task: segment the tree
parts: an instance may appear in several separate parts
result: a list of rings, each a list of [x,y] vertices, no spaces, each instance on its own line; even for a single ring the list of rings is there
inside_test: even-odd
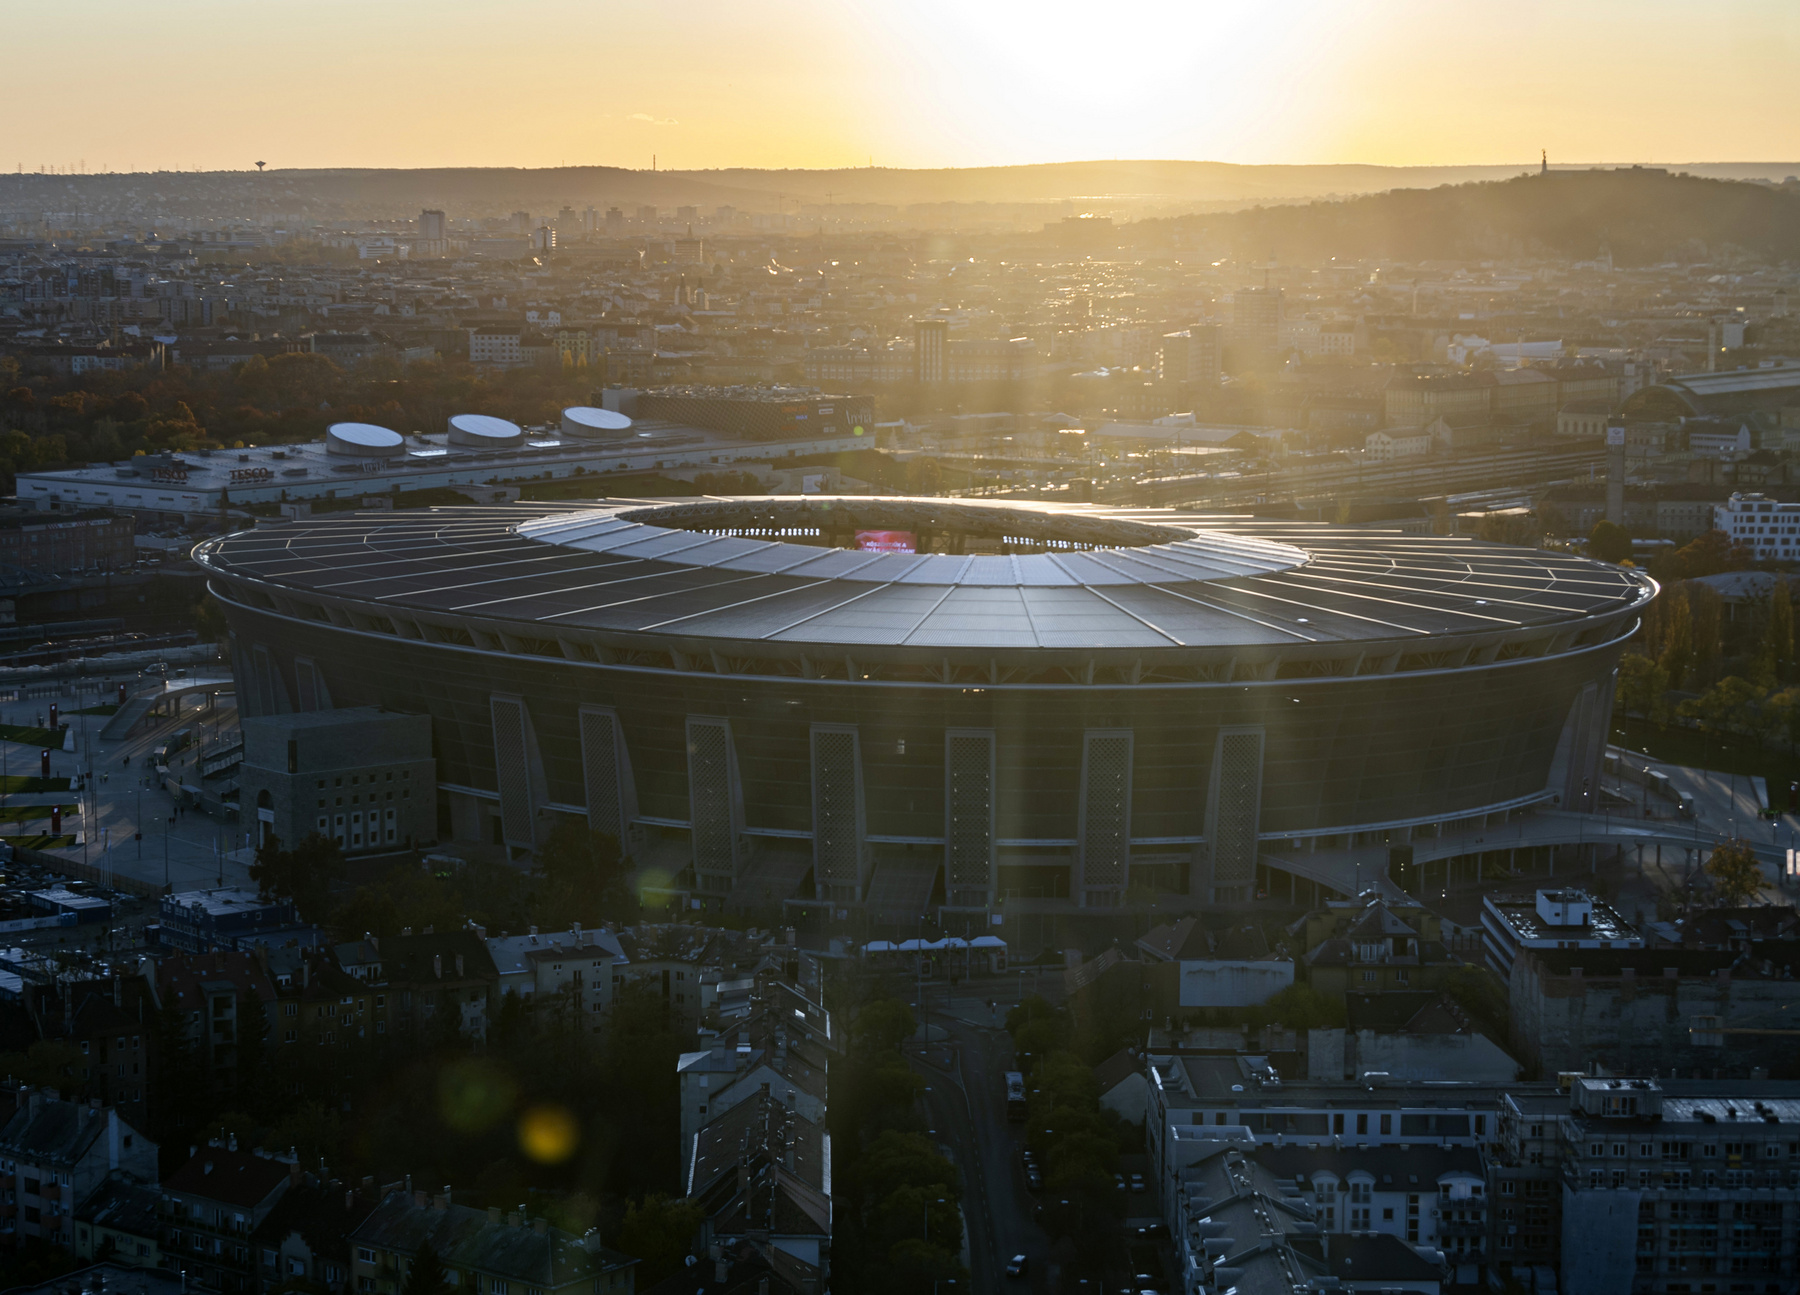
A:
[[[1713,530],[1698,537],[1678,550],[1661,555],[1650,564],[1650,574],[1665,583],[1688,580],[1729,571],[1749,569],[1755,560],[1753,551],[1741,545],[1735,545],[1724,532]]]
[[[1704,685],[1712,682],[1717,670],[1721,650],[1720,637],[1723,601],[1716,589],[1702,582],[1692,581],[1685,585],[1691,624],[1691,664],[1694,684]]]
[[[1320,993],[1307,984],[1297,983],[1288,986],[1271,997],[1263,1006],[1271,1019],[1295,1031],[1341,1027],[1345,1021],[1345,1007],[1341,1000]]]
[[[315,921],[323,920],[330,910],[331,883],[345,875],[345,861],[341,849],[334,840],[315,832],[310,834],[292,851],[283,850],[279,838],[272,835],[258,848],[249,871],[262,896],[284,898],[293,901],[302,916]]]
[[[1764,740],[1784,746],[1791,750],[1800,743],[1800,687],[1788,687],[1772,694],[1764,700],[1762,707]]]
[[[1658,662],[1672,690],[1682,688],[1692,661],[1692,626],[1685,584],[1668,587],[1657,601],[1664,607],[1660,618],[1663,644],[1662,652]]]
[[[1697,721],[1701,727],[1711,732],[1744,736],[1757,736],[1763,728],[1762,704],[1765,697],[1764,690],[1749,681],[1737,676],[1727,676],[1700,696],[1683,701],[1676,709],[1680,716]]]
[[[851,1027],[852,1038],[862,1049],[879,1052],[897,1052],[905,1041],[913,1036],[917,1029],[916,1019],[910,1007],[899,1000],[889,998],[875,1000],[863,1006],[854,1018]]]
[[[693,1201],[653,1192],[640,1200],[629,1201],[616,1241],[617,1248],[641,1260],[637,1281],[646,1288],[679,1272],[705,1217],[704,1210]]]
[[[429,1241],[424,1241],[412,1259],[402,1286],[402,1295],[450,1295],[450,1287],[444,1266]]]
[[[61,1092],[72,1091],[75,1067],[81,1063],[80,1054],[74,1045],[64,1040],[48,1039],[32,1042],[26,1051],[0,1054],[0,1070],[28,1088],[51,1088]]]
[[[1786,579],[1778,579],[1773,585],[1753,669],[1757,682],[1772,687],[1789,681],[1793,673],[1794,633],[1792,604]]]
[[[1620,661],[1615,703],[1626,714],[1637,714],[1660,724],[1666,714],[1665,695],[1668,690],[1668,675],[1662,664],[1648,656],[1629,651]]]
[[[584,820],[563,816],[538,852],[538,863],[544,882],[539,895],[538,914],[544,925],[562,927],[573,921],[595,924],[609,917],[629,917],[626,873],[616,836],[589,829]]]
[[[1595,524],[1588,538],[1588,555],[1594,559],[1618,564],[1629,558],[1632,553],[1632,541],[1628,532],[1620,525],[1604,519]]]
[[[1764,879],[1753,848],[1743,839],[1723,841],[1715,847],[1705,866],[1705,871],[1711,881],[1719,903],[1725,907],[1739,907],[1754,899],[1761,891]]]

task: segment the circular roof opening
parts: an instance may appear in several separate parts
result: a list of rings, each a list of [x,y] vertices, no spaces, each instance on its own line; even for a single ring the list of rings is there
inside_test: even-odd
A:
[[[327,452],[331,454],[362,457],[396,457],[403,452],[404,438],[393,430],[373,424],[353,422],[331,424],[326,434]]]
[[[564,434],[579,437],[593,437],[622,433],[632,427],[632,421],[628,416],[616,411],[593,407],[571,407],[563,410],[561,427]]]
[[[465,447],[491,449],[508,447],[522,438],[521,428],[512,422],[493,416],[474,414],[458,414],[448,419],[449,440],[451,444]]]

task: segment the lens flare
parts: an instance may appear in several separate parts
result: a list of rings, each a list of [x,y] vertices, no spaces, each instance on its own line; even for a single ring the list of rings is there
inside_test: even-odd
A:
[[[504,1070],[490,1062],[472,1058],[448,1067],[440,1074],[438,1086],[439,1110],[446,1124],[461,1132],[470,1133],[481,1132],[505,1118],[513,1109],[517,1096],[517,1086]]]
[[[574,1152],[580,1140],[580,1131],[574,1116],[561,1105],[540,1105],[528,1109],[519,1119],[518,1132],[520,1147],[529,1158],[543,1164],[556,1164],[567,1160]]]

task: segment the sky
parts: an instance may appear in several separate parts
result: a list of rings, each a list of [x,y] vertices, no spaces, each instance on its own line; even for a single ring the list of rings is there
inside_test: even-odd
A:
[[[102,170],[366,167],[613,165],[629,167],[960,167],[1111,158],[1161,158],[1253,163],[1435,165],[1531,162],[1542,147],[1560,162],[1800,160],[1800,116],[1785,99],[1800,40],[1800,0],[1510,0],[1502,5],[1433,0],[1103,0],[533,0],[310,0],[305,5],[228,0],[0,0],[0,25],[14,54],[0,83],[0,167]]]

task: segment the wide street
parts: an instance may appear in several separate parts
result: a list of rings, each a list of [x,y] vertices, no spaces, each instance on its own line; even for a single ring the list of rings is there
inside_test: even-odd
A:
[[[1014,1066],[1011,1040],[1000,1024],[1017,997],[991,1000],[963,995],[986,988],[1001,994],[1017,994],[1017,976],[962,984],[954,997],[931,996],[925,1020],[932,1038],[912,1059],[927,1083],[926,1108],[935,1138],[949,1147],[963,1175],[969,1266],[975,1291],[1048,1290],[1049,1242],[1032,1217],[1035,1203],[1027,1190],[1020,1152],[1024,1144],[1023,1126],[1007,1121],[1003,1075]],[[1008,1281],[1003,1272],[1007,1259],[1022,1252],[1029,1257],[1028,1282]]]
[[[1634,768],[1648,768],[1666,775],[1673,790],[1693,797],[1694,817],[1675,825],[1676,836],[1691,836],[1693,855],[1676,845],[1665,844],[1659,853],[1653,846],[1626,847],[1627,861],[1642,879],[1643,894],[1628,886],[1629,897],[1646,901],[1653,911],[1656,890],[1680,890],[1693,868],[1702,867],[1714,846],[1721,840],[1739,836],[1755,848],[1765,876],[1764,901],[1793,904],[1794,892],[1781,887],[1782,862],[1789,847],[1800,847],[1800,816],[1787,812],[1787,787],[1767,787],[1770,807],[1782,811],[1771,820],[1761,817],[1762,806],[1751,777],[1671,764],[1631,751],[1626,758]],[[1644,794],[1640,781],[1607,776],[1605,785],[1667,817],[1669,808]],[[1619,814],[1621,821],[1632,811]]]
[[[200,746],[236,729],[237,713],[228,695],[216,708],[207,708],[199,697],[188,699],[179,716],[150,721],[122,740],[106,741],[99,737],[107,717],[72,714],[75,710],[116,698],[116,690],[35,696],[0,704],[0,724],[31,724],[47,714],[49,702],[57,700],[74,734],[74,750],[51,749],[51,775],[83,778],[83,815],[65,820],[64,833],[79,834],[77,844],[54,853],[127,877],[177,890],[247,883],[249,874],[242,827],[232,818],[211,819],[195,807],[176,811],[175,799],[161,786],[147,760],[151,751],[181,729],[193,729],[197,742],[176,756],[170,772],[185,782],[198,783],[196,762]],[[41,747],[0,739],[0,768],[11,774],[37,775]],[[5,835],[25,835],[49,829],[46,820],[0,823]],[[131,691],[162,684],[159,677],[127,678]],[[47,693],[46,685],[37,685],[32,693]]]

